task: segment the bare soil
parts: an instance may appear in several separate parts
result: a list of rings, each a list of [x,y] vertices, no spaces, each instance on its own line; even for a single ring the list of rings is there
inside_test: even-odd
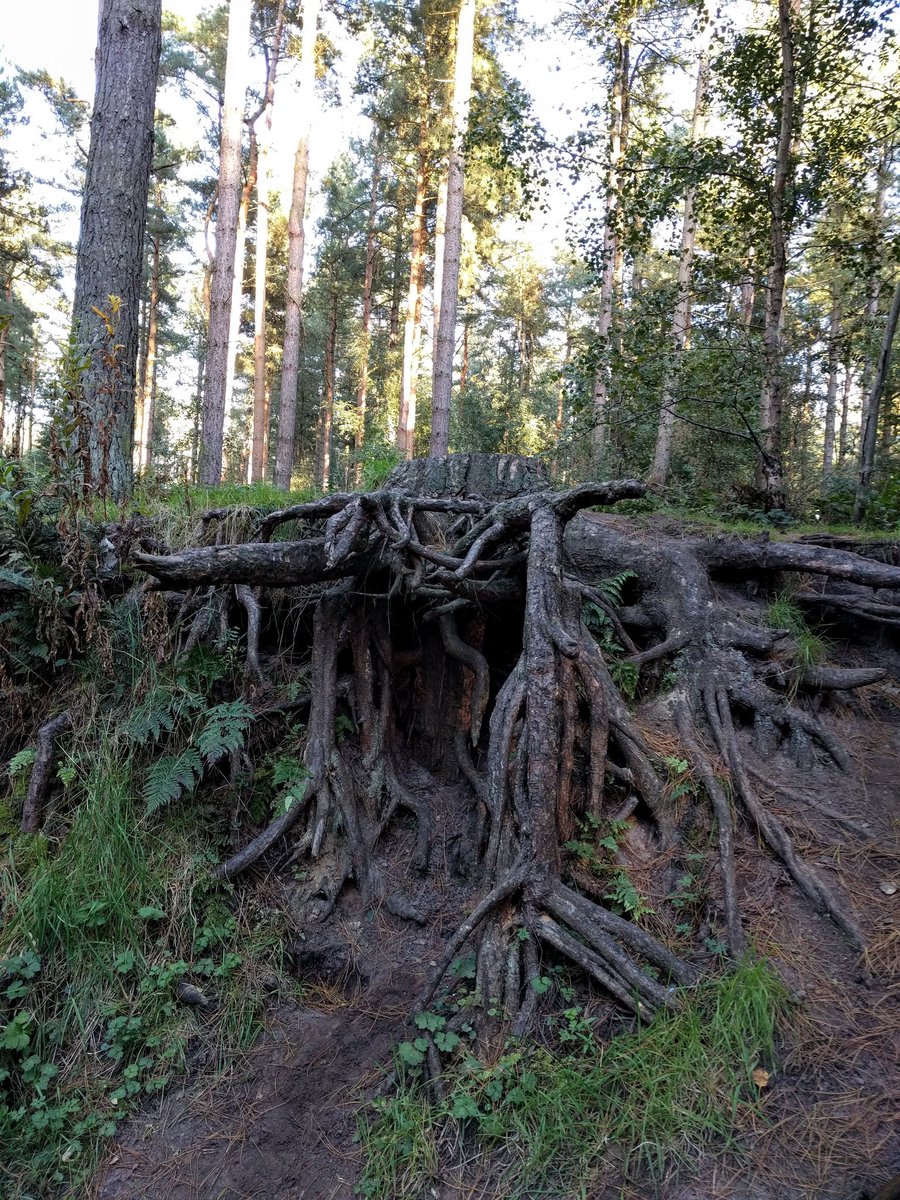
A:
[[[794,837],[801,854],[826,874],[848,901],[869,943],[868,961],[862,961],[829,919],[815,912],[745,826],[739,832],[736,855],[748,936],[774,964],[801,1003],[757,1120],[740,1134],[741,1154],[707,1153],[693,1173],[648,1186],[624,1184],[614,1160],[574,1200],[857,1200],[900,1171],[900,893],[881,890],[900,881],[900,660],[885,635],[851,656],[835,646],[832,657],[843,665],[873,662],[891,669],[891,681],[848,697],[828,698],[818,714],[851,752],[857,768],[849,777],[819,768],[803,773],[780,752],[771,757],[760,792]],[[398,877],[398,886],[422,923],[364,910],[355,891],[346,889],[318,941],[297,947],[298,969],[308,989],[301,1004],[273,999],[266,1033],[254,1050],[223,1075],[213,1077],[199,1065],[185,1086],[150,1104],[130,1122],[105,1164],[94,1195],[103,1200],[351,1200],[362,1165],[356,1135],[358,1115],[385,1083],[392,1047],[406,1035],[408,1014],[450,934],[472,903],[469,886],[451,872],[422,884]],[[499,1200],[507,1194],[497,1182],[489,1161],[475,1158],[431,1193],[435,1200]],[[453,855],[453,814],[458,797],[447,788],[437,852]],[[410,848],[387,842],[381,868],[409,861]],[[293,877],[288,869],[266,880],[290,901]],[[844,814],[869,835],[852,832],[815,805]],[[430,786],[410,768],[413,787]],[[413,827],[393,837],[414,840]]]

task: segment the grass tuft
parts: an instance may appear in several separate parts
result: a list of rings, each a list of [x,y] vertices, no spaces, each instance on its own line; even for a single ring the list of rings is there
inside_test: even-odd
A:
[[[788,1013],[788,994],[766,963],[747,958],[730,973],[697,986],[678,1012],[660,1014],[649,1027],[636,1029],[600,1047],[587,1032],[589,1025],[581,1009],[566,1010],[569,1039],[578,1048],[561,1053],[526,1043],[509,1044],[498,1061],[487,1066],[468,1054],[446,1070],[446,1100],[430,1105],[419,1086],[404,1078],[393,1097],[376,1102],[373,1114],[361,1121],[360,1135],[366,1157],[360,1192],[377,1200],[419,1196],[438,1179],[440,1145],[446,1142],[463,1147],[464,1157],[492,1154],[505,1172],[505,1195],[576,1194],[597,1173],[609,1148],[616,1147],[628,1178],[660,1178],[673,1167],[688,1167],[707,1145],[736,1149],[735,1134],[747,1112],[759,1108],[762,1093],[752,1074],[758,1067],[772,1070],[778,1029]]]
[[[789,630],[796,646],[798,664],[803,669],[823,662],[826,656],[826,646],[824,641],[812,631],[807,623],[803,613],[791,598],[790,592],[784,591],[779,594],[771,604],[766,615],[766,624],[772,628]]]

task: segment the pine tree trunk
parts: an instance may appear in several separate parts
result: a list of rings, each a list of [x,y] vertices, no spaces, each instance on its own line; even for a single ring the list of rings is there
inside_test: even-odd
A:
[[[457,29],[452,128],[452,142],[447,171],[447,197],[444,246],[439,315],[434,366],[430,455],[439,456],[448,453],[450,412],[458,303],[465,173],[464,143],[468,128],[474,57],[474,31],[476,12],[476,0],[461,0]]]
[[[681,247],[677,276],[677,295],[670,334],[672,353],[665,372],[653,464],[647,480],[651,487],[665,486],[671,465],[676,417],[677,390],[682,354],[687,345],[691,315],[691,277],[697,225],[696,207],[697,186],[691,186],[685,195],[682,226]],[[691,143],[696,146],[705,135],[705,97],[710,69],[705,45],[700,56],[696,86],[691,135]]]
[[[155,420],[157,365],[158,319],[160,274],[160,237],[157,233],[151,240],[150,294],[148,304],[148,326],[144,370],[143,400],[138,441],[137,466],[138,472],[144,472],[150,467],[152,459],[152,442]]]
[[[854,511],[854,522],[859,524],[864,515],[874,463],[880,401],[884,391],[890,361],[892,344],[900,317],[900,282],[895,288],[890,311],[887,318],[881,350],[865,409],[865,414],[861,437],[859,480]]]
[[[362,462],[360,457],[365,439],[370,350],[374,276],[377,249],[376,224],[381,166],[380,150],[376,149],[371,182],[367,223],[361,340],[356,409],[356,428],[354,436],[354,448],[357,458],[354,471],[355,482],[360,485],[362,477]]]
[[[330,485],[330,473],[331,443],[334,407],[336,346],[338,322],[338,299],[337,288],[333,285],[329,309],[328,324],[324,354],[324,402],[319,427],[319,443],[317,455],[317,483],[321,492],[328,492]]]
[[[131,491],[135,380],[144,234],[153,144],[155,99],[161,44],[161,0],[101,0],[96,58],[97,78],[76,261],[73,327],[79,345],[90,354],[90,364],[81,377],[84,411],[88,425],[89,461],[84,464],[84,486],[100,495],[123,499]],[[94,309],[110,315],[111,333]],[[110,296],[117,297],[118,313],[112,314]]]
[[[304,228],[309,158],[309,146],[313,115],[315,80],[315,51],[319,5],[319,0],[303,0],[303,29],[300,71],[300,88],[303,126],[298,142],[295,156],[292,197],[289,219],[289,242],[285,330],[281,379],[281,400],[274,477],[276,488],[289,489],[293,467],[299,369],[304,248],[305,244]]]
[[[236,372],[237,348],[239,335],[244,285],[246,238],[250,199],[256,184],[258,152],[254,128],[250,125],[250,150],[248,162],[248,173],[241,192],[235,250],[235,257],[229,325],[228,352],[226,368],[225,413],[231,409]]]
[[[203,485],[217,485],[221,480],[228,373],[229,344],[239,221],[241,181],[241,150],[247,62],[249,51],[251,0],[231,0],[229,12],[227,59],[222,117],[216,225],[216,245],[210,288],[210,309],[205,387],[203,404],[199,478]]]
[[[793,150],[798,132],[796,114],[797,89],[794,50],[794,22],[797,16],[798,0],[778,0],[778,24],[782,63],[782,78],[779,135],[773,181],[769,190],[771,251],[767,282],[763,338],[765,371],[760,410],[761,452],[760,479],[768,508],[784,508],[785,496],[781,429],[784,391],[782,343],[782,329],[788,254],[787,243],[790,219],[787,203],[787,190],[794,173]]]
[[[432,331],[432,396],[434,396],[438,350],[438,334],[440,321],[446,239],[446,229],[448,194],[448,181],[446,173],[439,182],[436,209],[435,224],[434,265]]]
[[[274,93],[284,25],[284,0],[279,0],[272,46],[269,56],[263,108],[254,123],[252,132],[255,137],[257,148],[257,208],[254,274],[254,385],[253,426],[250,475],[250,483],[260,483],[265,476],[268,399],[266,372],[266,306],[267,260],[271,172],[269,160]]]
[[[628,99],[630,48],[627,36],[617,39],[615,70],[612,89],[609,143],[610,148],[607,178],[599,314],[597,332],[602,361],[595,371],[592,396],[593,416],[592,445],[593,467],[599,468],[607,450],[609,393],[608,376],[608,355],[612,325],[617,268],[620,262],[619,238],[620,174],[624,140],[626,136],[625,121]]]
[[[427,237],[425,204],[428,175],[428,130],[424,110],[420,118],[418,157],[412,235],[412,246],[405,326],[400,403],[397,433],[397,449],[408,459],[414,458],[418,376],[421,347],[421,317],[425,270],[425,250]]]
[[[841,302],[839,296],[833,295],[829,325],[828,356],[828,373],[827,380],[823,464],[823,476],[826,483],[833,469],[839,363],[840,359],[841,315]]]
[[[396,216],[394,236],[392,267],[391,298],[389,316],[388,345],[390,350],[394,350],[399,346],[400,308],[402,293],[402,271],[405,217],[403,201],[403,189],[398,185],[396,197]]]
[[[848,450],[849,403],[853,377],[850,361],[849,354],[844,364],[844,385],[842,391],[842,400],[841,415],[838,445],[838,466],[840,470],[845,466]]]
[[[7,350],[11,326],[11,312],[0,323],[0,453],[2,453],[4,443],[5,431],[6,397]],[[11,305],[12,295],[12,278],[8,275],[4,288],[6,303]]]

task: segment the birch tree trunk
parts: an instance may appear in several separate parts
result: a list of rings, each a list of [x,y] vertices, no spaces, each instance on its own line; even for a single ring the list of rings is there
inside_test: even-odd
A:
[[[457,28],[452,119],[452,141],[447,172],[447,195],[443,263],[434,366],[430,455],[441,456],[448,452],[450,410],[458,301],[465,171],[464,144],[468,128],[473,73],[476,0],[461,0]]]
[[[141,293],[143,247],[153,143],[155,100],[161,45],[161,0],[101,0],[96,57],[97,76],[76,263],[72,329],[79,344],[90,356],[90,364],[81,377],[84,416],[88,427],[88,460],[84,464],[84,487],[102,496],[123,499],[130,493],[133,476],[132,455],[139,306]],[[112,335],[95,310],[109,314]]]
[[[425,270],[425,250],[427,234],[425,205],[428,171],[427,121],[423,110],[420,125],[415,200],[413,213],[412,246],[405,326],[400,402],[397,433],[397,449],[408,459],[414,458],[418,376],[421,350],[421,317]]]
[[[295,155],[292,197],[289,218],[289,239],[285,328],[281,380],[281,399],[274,476],[275,486],[284,489],[290,488],[294,454],[300,349],[302,288],[303,283],[304,227],[309,161],[309,146],[312,123],[315,91],[315,51],[320,0],[303,0],[303,24],[299,83],[302,109],[301,128]]]
[[[239,219],[241,182],[241,150],[247,62],[249,54],[251,0],[230,0],[227,56],[222,117],[216,224],[216,245],[210,285],[210,311],[200,453],[199,482],[208,486],[217,485],[221,480],[228,371],[230,331]]]
[[[612,325],[617,269],[620,263],[619,231],[618,227],[621,182],[620,175],[624,144],[630,65],[630,47],[627,37],[618,39],[616,45],[616,60],[612,90],[609,143],[610,149],[606,188],[606,210],[602,254],[603,259],[600,295],[600,306],[597,330],[601,360],[595,372],[592,397],[593,416],[592,445],[593,466],[599,469],[606,452],[608,435],[609,399],[608,355]]]
[[[284,0],[279,0],[272,46],[269,57],[263,108],[255,123],[254,130],[257,147],[257,207],[254,273],[254,392],[250,482],[257,483],[263,480],[265,472],[267,415],[268,409],[266,379],[266,313],[267,260],[271,171],[269,159],[275,86],[284,25]]]
[[[823,482],[827,483],[833,469],[839,365],[840,361],[841,311],[841,301],[837,295],[833,295],[829,323],[828,358],[828,367],[826,395],[823,467]]]
[[[7,349],[9,338],[12,318],[11,313],[7,313],[0,320],[0,454],[2,454],[5,434],[6,400]],[[7,305],[11,305],[12,293],[12,278],[8,275],[4,288],[5,297]]]
[[[773,180],[769,192],[770,212],[770,260],[767,280],[763,338],[765,370],[760,409],[761,450],[759,472],[768,508],[784,508],[785,496],[781,430],[784,388],[782,353],[782,329],[788,254],[789,213],[786,194],[794,173],[793,150],[798,133],[797,108],[797,85],[794,49],[794,24],[799,14],[799,0],[778,0],[778,24],[782,63],[782,77],[779,134]]]
[[[687,346],[691,316],[691,277],[697,225],[696,207],[697,187],[692,185],[685,194],[682,225],[681,246],[678,266],[676,303],[671,326],[671,354],[663,381],[661,404],[653,463],[647,482],[652,487],[660,487],[665,485],[671,465],[676,417],[677,389],[683,351]],[[700,55],[695,94],[690,144],[697,145],[705,134],[705,101],[709,72],[708,50],[705,44]]]
[[[885,328],[881,349],[867,402],[865,408],[861,439],[859,479],[854,510],[854,523],[859,524],[864,514],[873,468],[878,426],[879,407],[887,377],[893,341],[900,318],[900,282],[895,289]]]

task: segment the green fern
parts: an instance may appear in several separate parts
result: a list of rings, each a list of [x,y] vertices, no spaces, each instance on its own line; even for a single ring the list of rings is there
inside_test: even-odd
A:
[[[212,764],[241,747],[243,743],[246,730],[255,716],[245,701],[238,700],[217,705],[205,712],[205,723],[195,740],[195,745],[208,764]]]
[[[159,686],[153,690],[142,705],[135,709],[123,727],[124,735],[137,745],[144,746],[160,741],[164,733],[171,733],[180,719],[187,714],[203,706],[203,698],[189,691],[169,691]]]
[[[201,778],[203,771],[203,762],[196,750],[189,748],[179,754],[165,756],[154,762],[148,773],[143,793],[148,815],[178,800],[183,794],[192,792]]]
[[[36,755],[34,748],[25,748],[14,755],[8,764],[8,769],[9,775],[13,778],[22,773],[33,765]]]
[[[636,573],[630,569],[626,569],[618,574],[600,582],[597,586],[598,590],[616,607],[620,607],[623,602],[623,593],[625,584],[630,580],[636,577]]]

